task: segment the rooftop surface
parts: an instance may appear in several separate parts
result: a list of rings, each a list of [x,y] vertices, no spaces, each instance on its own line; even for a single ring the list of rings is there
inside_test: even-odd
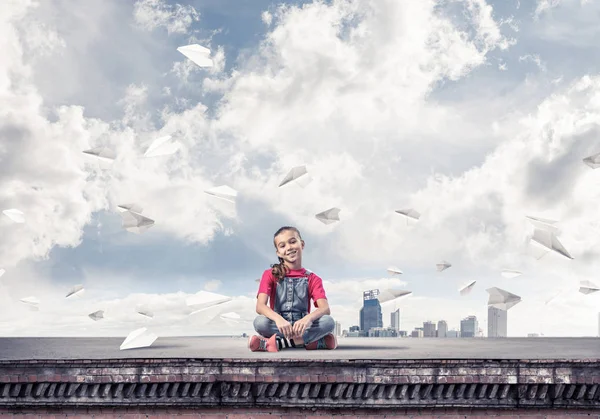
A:
[[[335,350],[308,351],[304,349],[293,349],[283,350],[277,353],[250,352],[247,347],[247,338],[237,337],[168,337],[158,338],[151,347],[120,351],[119,347],[125,338],[113,337],[89,338],[0,338],[0,360],[116,359],[135,358],[186,358],[279,359],[283,358],[306,359],[338,359],[343,360],[366,359],[445,359],[530,360],[540,359],[551,360],[600,360],[600,338],[505,338],[499,339],[457,338],[449,339],[427,338],[339,338],[339,347]]]

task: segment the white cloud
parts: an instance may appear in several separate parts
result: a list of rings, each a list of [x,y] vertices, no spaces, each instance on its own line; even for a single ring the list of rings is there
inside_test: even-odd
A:
[[[164,27],[168,34],[184,34],[188,32],[191,25],[200,20],[200,14],[194,7],[189,5],[185,6],[180,4],[170,4],[162,0],[138,0],[134,5],[134,12],[133,12],[135,23],[141,27],[148,30],[153,30],[160,27]]]

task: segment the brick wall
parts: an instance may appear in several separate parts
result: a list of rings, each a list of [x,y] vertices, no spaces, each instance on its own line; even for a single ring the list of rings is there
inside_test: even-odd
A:
[[[468,409],[395,409],[391,410],[347,409],[308,409],[300,408],[296,409],[268,408],[222,408],[170,409],[140,408],[129,407],[125,409],[121,408],[59,409],[15,409],[0,408],[0,418],[15,418],[30,419],[42,417],[47,418],[92,418],[155,419],[164,419],[176,417],[187,418],[222,419],[319,419],[340,418],[351,419],[355,418],[416,419],[482,419],[486,418],[519,419],[566,419],[575,418],[600,419],[600,409],[594,410],[575,410],[563,411],[555,409],[514,409],[510,410],[480,409],[476,410]]]

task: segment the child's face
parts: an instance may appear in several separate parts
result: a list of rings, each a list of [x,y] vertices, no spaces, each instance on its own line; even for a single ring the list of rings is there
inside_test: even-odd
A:
[[[304,247],[304,242],[300,238],[297,232],[290,230],[285,230],[275,237],[274,242],[275,240],[276,252],[277,256],[282,258],[289,263],[292,264],[301,259],[302,251]]]

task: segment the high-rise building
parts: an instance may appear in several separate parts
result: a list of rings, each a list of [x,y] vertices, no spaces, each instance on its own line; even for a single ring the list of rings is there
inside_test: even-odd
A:
[[[364,291],[363,294],[363,306],[360,311],[360,325],[361,331],[366,332],[375,327],[383,328],[382,312],[380,303],[377,297],[379,294],[379,289]]]
[[[400,328],[400,309],[395,310],[397,311],[392,312],[390,318],[391,316],[390,322],[391,328],[397,330],[397,332]]]
[[[507,337],[507,310],[504,310],[491,306],[488,309],[488,338]]]
[[[432,321],[428,321],[423,323],[423,336],[426,337],[436,337],[436,328],[435,323],[431,322]]]
[[[437,337],[444,338],[446,337],[448,329],[446,321],[442,320],[440,320],[439,322],[438,320],[437,331]]]
[[[335,336],[339,336],[338,337],[342,335],[342,330],[341,323],[337,321],[335,321]]]
[[[475,337],[476,333],[478,332],[479,328],[478,322],[476,316],[469,316],[461,320],[460,329],[460,333],[461,337]]]

